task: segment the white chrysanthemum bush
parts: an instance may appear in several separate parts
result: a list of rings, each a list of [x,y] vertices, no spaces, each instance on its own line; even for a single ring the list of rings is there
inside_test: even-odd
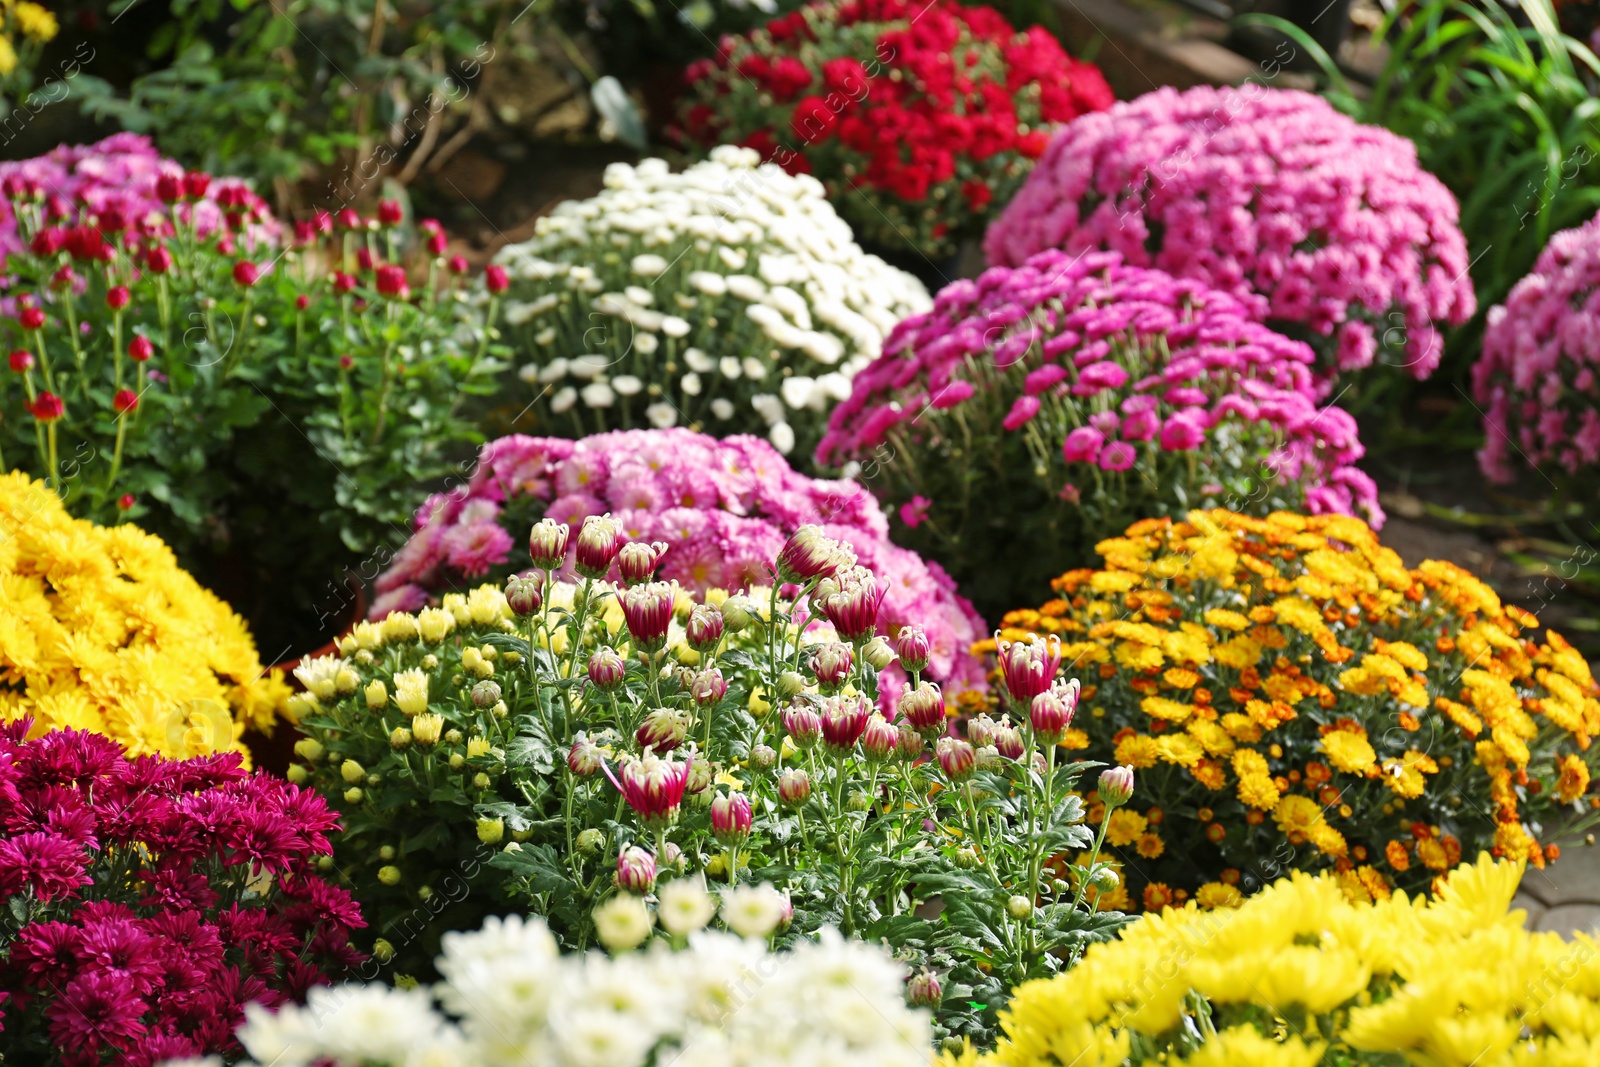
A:
[[[787,952],[771,953],[762,939],[706,930],[654,943],[646,950],[562,955],[543,922],[512,917],[489,920],[479,932],[446,934],[439,969],[444,978],[432,991],[361,984],[311,990],[305,1007],[288,1006],[276,1014],[252,1005],[239,1040],[256,1062],[281,1067],[307,1067],[315,1063],[371,1067],[634,1067],[714,1063],[737,1067],[830,1064],[846,1067],[926,1067],[933,1059],[928,1013],[905,1005],[902,968],[879,947],[844,939],[830,931]]]
[[[814,179],[759,162],[754,151],[724,145],[704,161],[676,174],[660,159],[608,167],[605,190],[590,200],[565,202],[539,221],[534,239],[505,248],[497,258],[511,276],[503,310],[533,402],[526,408],[541,432],[575,435],[608,429],[686,425],[720,435],[743,432],[765,434],[781,452],[807,454],[821,436],[828,408],[849,394],[852,376],[879,354],[883,340],[899,319],[930,307],[929,295],[917,279],[863,252]]]

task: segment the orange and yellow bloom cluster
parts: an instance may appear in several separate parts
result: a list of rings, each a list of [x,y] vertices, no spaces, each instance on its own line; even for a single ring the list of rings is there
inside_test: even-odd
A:
[[[1599,690],[1584,659],[1556,633],[1532,640],[1538,621],[1453,564],[1430,560],[1411,570],[1358,519],[1276,513],[1262,520],[1216,509],[1189,513],[1187,521],[1147,520],[1098,545],[1104,569],[1069,571],[1054,582],[1060,598],[1006,616],[1000,638],[1015,640],[1030,632],[1060,636],[1065,669],[1095,683],[1083,690],[1082,731],[1062,742],[1092,758],[1136,767],[1149,809],[1117,811],[1107,834],[1149,910],[1197,894],[1218,905],[1291,869],[1331,868],[1352,899],[1382,899],[1396,886],[1419,889],[1478,849],[1541,866],[1559,850],[1535,839],[1530,823],[1552,829],[1594,819],[1600,798],[1588,794],[1600,724]]]
[[[243,749],[238,739],[247,725],[270,727],[290,692],[279,674],[264,672],[244,621],[179,567],[162,540],[131,525],[104,527],[69,517],[54,490],[15,471],[0,477],[0,723],[31,717],[35,733],[71,728],[107,735],[135,756],[151,753],[182,759]]]

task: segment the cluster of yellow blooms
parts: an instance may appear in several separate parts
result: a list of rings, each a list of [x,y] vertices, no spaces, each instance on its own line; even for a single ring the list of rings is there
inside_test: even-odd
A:
[[[1079,965],[1064,975],[1019,986],[1001,1019],[1005,1035],[992,1054],[945,1057],[945,1067],[1105,1067],[1158,1062],[1196,1067],[1312,1067],[1326,1063],[1365,1065],[1404,1063],[1430,1067],[1589,1067],[1600,1062],[1600,954],[1592,937],[1526,932],[1523,911],[1506,911],[1525,865],[1483,856],[1442,878],[1433,901],[1399,892],[1379,902],[1351,903],[1335,876],[1296,873],[1250,898],[1237,910],[1206,911],[1195,903],[1146,915],[1123,929],[1118,940],[1090,947]]]
[[[103,527],[69,517],[56,494],[42,482],[16,472],[0,476],[0,722],[31,716],[35,733],[70,728],[97,732],[120,742],[131,755],[154,753],[180,759],[243,748],[238,740],[247,724],[269,729],[290,691],[279,674],[265,674],[243,620],[178,566],[172,553],[158,538],[129,525]]]
[[[55,15],[41,5],[30,0],[0,0],[0,76],[9,76],[17,69],[19,62],[17,44],[19,40],[25,51],[31,53],[57,35],[59,28]]]
[[[1357,518],[1276,513],[1262,520],[1218,510],[1138,523],[1098,547],[1105,569],[1068,571],[1053,583],[1061,596],[1039,608],[1008,613],[1000,637],[1017,641],[1035,632],[1060,639],[1064,671],[1085,681],[1078,728],[1063,742],[1091,758],[1135,767],[1146,808],[1115,811],[1106,837],[1141,887],[1146,909],[1184,901],[1192,889],[1212,904],[1237,902],[1240,892],[1293,868],[1332,867],[1353,899],[1383,898],[1396,886],[1418,889],[1478,849],[1541,866],[1560,850],[1534,840],[1527,823],[1579,827],[1600,809],[1600,798],[1588,794],[1600,724],[1600,692],[1583,657],[1554,632],[1537,644],[1527,633],[1538,621],[1453,564],[1428,560],[1412,571]],[[1196,887],[1195,872],[1216,879]]]

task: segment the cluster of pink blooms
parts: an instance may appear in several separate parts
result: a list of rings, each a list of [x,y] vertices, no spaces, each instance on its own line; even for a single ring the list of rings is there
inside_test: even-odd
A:
[[[693,592],[771,583],[770,562],[778,556],[790,534],[808,523],[854,548],[859,564],[875,573],[887,587],[878,626],[890,635],[913,621],[925,627],[933,647],[928,675],[956,690],[983,685],[983,669],[968,649],[984,633],[983,623],[940,565],[889,543],[887,519],[870,493],[854,482],[811,478],[796,472],[768,442],[745,434],[721,440],[682,428],[609,432],[577,440],[508,436],[485,445],[472,480],[458,490],[429,497],[417,514],[415,534],[377,581],[372,618],[421,608],[439,591],[513,573],[514,548],[534,521],[547,516],[578,529],[589,515],[613,514],[627,540],[667,544],[656,576]],[[572,579],[572,548],[563,575]]]
[[[1600,293],[1600,220],[1599,216],[1583,226],[1555,234],[1536,262],[1532,272],[1513,287],[1504,304],[1489,310],[1481,357],[1472,370],[1475,399],[1485,408],[1485,443],[1478,459],[1489,478],[1502,483],[1514,481],[1517,466],[1542,467],[1552,463],[1573,474],[1600,461]]]
[[[181,165],[160,155],[146,136],[121,132],[92,145],[63,145],[40,157],[0,164],[0,258],[23,249],[12,202],[41,200],[47,222],[56,227],[84,226],[109,237],[125,231],[152,241],[172,236],[174,218],[203,237],[223,227],[242,236],[247,247],[277,243],[281,229],[264,202],[241,180],[186,173]]]
[[[365,925],[351,897],[313,874],[317,857],[329,854],[336,818],[319,795],[265,774],[246,775],[235,752],[187,761],[126,757],[115,742],[96,734],[66,730],[25,741],[29,719],[0,726],[0,903],[21,926],[12,937],[0,935],[0,1046],[26,1060],[29,1052],[57,1054],[64,1067],[104,1064],[144,1067],[172,1058],[241,1051],[231,1033],[251,1001],[275,1008],[364,959],[350,944],[350,930]]]
[[[1310,370],[1312,351],[1252,320],[1246,303],[1194,280],[1125,264],[1116,253],[1046,251],[1017,268],[991,268],[975,281],[957,280],[938,293],[933,311],[903,321],[890,336],[883,355],[855,378],[852,396],[835,410],[816,457],[825,466],[865,459],[898,425],[915,429],[971,402],[969,422],[1010,403],[999,430],[1018,434],[1049,404],[1052,429],[1065,434],[1060,447],[1066,464],[1093,464],[1106,471],[1126,471],[1148,447],[1170,452],[1203,450],[1214,430],[1225,423],[1262,422],[1277,427],[1283,442],[1269,465],[1280,481],[1303,483],[1310,512],[1364,513],[1376,526],[1383,518],[1373,482],[1352,464],[1364,454],[1354,419],[1339,407],[1318,404]],[[982,381],[969,380],[974,359],[993,369],[1000,397],[976,396]]]
[[[1317,376],[1324,392],[1336,373],[1368,367],[1379,353],[1423,379],[1437,367],[1442,350],[1437,324],[1463,324],[1475,310],[1465,239],[1458,226],[1458,204],[1442,182],[1419,168],[1414,144],[1385,130],[1356,123],[1310,93],[1248,87],[1163,89],[1073,121],[1057,135],[1012,203],[990,228],[984,245],[991,264],[1016,266],[1043,248],[1118,250],[1129,263],[1201,280],[1250,302],[1259,318],[1280,328],[1293,324],[1322,350]]]

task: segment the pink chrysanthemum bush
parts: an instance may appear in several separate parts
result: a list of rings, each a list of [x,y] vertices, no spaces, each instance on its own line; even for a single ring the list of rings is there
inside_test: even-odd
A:
[[[962,588],[995,617],[1024,592],[1039,596],[1063,561],[1090,562],[1096,541],[1143,515],[1181,514],[1191,507],[1219,505],[1260,515],[1278,509],[1362,514],[1377,525],[1383,520],[1372,481],[1352,464],[1363,454],[1354,419],[1337,406],[1317,404],[1310,348],[1252,320],[1246,303],[1197,281],[1125,264],[1116,253],[1049,251],[1016,268],[992,268],[976,281],[955,281],[936,297],[934,311],[904,321],[886,343],[884,355],[856,378],[852,396],[835,411],[816,458],[825,465],[850,467],[897,509],[907,532],[902,539],[952,566]]]
[[[1015,199],[990,228],[984,244],[990,263],[1015,266],[1042,249],[1112,249],[1132,263],[1202,280],[1247,302],[1267,325],[1311,343],[1318,353],[1316,375],[1325,394],[1336,375],[1383,363],[1400,367],[1419,380],[1431,374],[1442,358],[1441,326],[1463,324],[1476,309],[1456,199],[1439,180],[1419,168],[1414,144],[1381,128],[1358,124],[1310,93],[1247,86],[1242,88],[1197,87],[1181,93],[1168,87],[1075,121],[1057,135]]]
[[[1475,399],[1484,409],[1485,441],[1478,458],[1485,473],[1493,482],[1509,483],[1530,466],[1556,483],[1563,496],[1580,501],[1592,514],[1600,503],[1600,335],[1600,220],[1600,215],[1583,226],[1555,234],[1530,273],[1512,289],[1504,305],[1489,310],[1481,357],[1472,370]]]
[[[925,627],[933,648],[927,675],[956,691],[983,684],[983,670],[967,650],[983,634],[983,623],[942,567],[888,541],[888,521],[872,494],[855,482],[817,479],[800,474],[765,440],[743,435],[721,440],[681,428],[608,432],[577,440],[510,435],[487,444],[467,485],[430,497],[418,512],[415,534],[377,580],[372,619],[383,619],[391,610],[414,611],[452,589],[461,590],[523,570],[516,551],[534,523],[547,516],[577,529],[589,515],[615,514],[629,539],[666,544],[660,575],[695,593],[771,582],[770,565],[790,533],[810,522],[852,547],[862,565],[880,574],[887,586],[879,627],[890,636],[913,620]],[[561,577],[575,577],[570,556]]]
[[[328,855],[336,818],[319,795],[265,774],[246,775],[234,753],[183,761],[125,756],[117,743],[95,734],[66,730],[27,741],[25,720],[0,726],[0,982],[0,1029],[6,1062],[147,1067],[170,1058],[242,1051],[232,1035],[248,1003],[279,1006],[344,973],[364,958],[351,944],[350,931],[364,925],[354,900],[316,875],[317,858]]]

